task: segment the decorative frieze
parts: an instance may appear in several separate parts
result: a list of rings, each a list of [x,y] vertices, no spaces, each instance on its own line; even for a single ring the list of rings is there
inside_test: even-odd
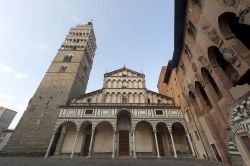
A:
[[[198,59],[201,64],[211,73],[212,73],[212,69],[211,66],[205,56],[199,56],[199,58]]]
[[[233,65],[237,67],[239,67],[241,64],[241,62],[235,54],[234,51],[228,48],[224,48],[220,50],[222,51],[221,52],[225,60],[226,60]]]
[[[239,19],[239,23],[249,25],[250,27],[250,7],[249,7],[245,9],[238,14]]]

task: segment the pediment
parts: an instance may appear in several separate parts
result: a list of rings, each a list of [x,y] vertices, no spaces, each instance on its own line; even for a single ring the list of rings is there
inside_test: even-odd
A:
[[[104,76],[107,77],[111,77],[109,76],[114,77],[127,77],[125,76],[134,77],[144,77],[146,76],[142,73],[137,72],[128,68],[124,66],[124,67],[114,71],[106,73]]]

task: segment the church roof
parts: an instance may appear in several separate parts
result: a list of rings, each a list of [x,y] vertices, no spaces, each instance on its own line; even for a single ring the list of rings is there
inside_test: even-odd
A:
[[[104,74],[104,77],[111,76],[116,73],[122,72],[123,71],[127,71],[132,73],[137,74],[137,76],[145,77],[146,76],[142,73],[140,73],[131,69],[130,69],[125,66],[121,68],[110,72]]]

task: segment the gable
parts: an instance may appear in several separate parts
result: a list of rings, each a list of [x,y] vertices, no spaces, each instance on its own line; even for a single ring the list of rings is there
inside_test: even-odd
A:
[[[134,77],[145,77],[145,75],[141,73],[134,71],[125,67],[122,68],[108,73],[107,72],[104,76],[106,77],[109,76],[120,77],[124,77],[122,76],[127,77],[125,76]]]

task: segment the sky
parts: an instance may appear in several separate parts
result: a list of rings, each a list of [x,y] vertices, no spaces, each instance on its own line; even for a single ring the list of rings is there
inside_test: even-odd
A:
[[[0,0],[0,102],[0,106],[9,108],[18,112],[10,127],[12,130],[16,126],[19,120],[27,106],[29,100],[33,95],[70,28],[78,24],[85,24],[93,19],[94,29],[96,37],[97,48],[86,92],[90,92],[102,88],[103,82],[103,74],[108,71],[112,71],[120,68],[124,66],[139,72],[143,72],[146,76],[146,84],[147,88],[157,92],[157,83],[161,68],[166,65],[171,58],[173,53],[174,19],[174,0]]]

